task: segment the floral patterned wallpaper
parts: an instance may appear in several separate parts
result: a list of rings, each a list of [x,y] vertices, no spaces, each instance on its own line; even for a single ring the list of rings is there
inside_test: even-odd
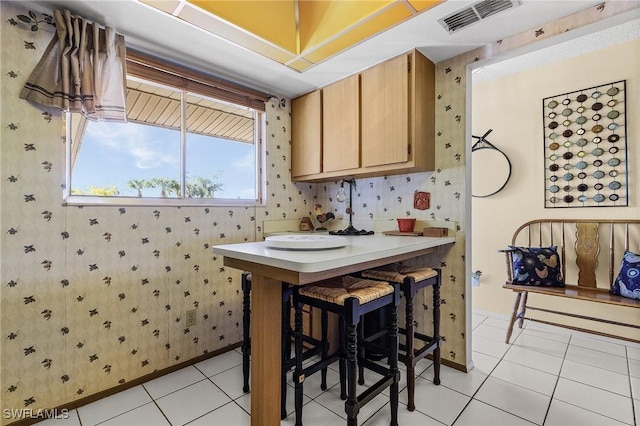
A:
[[[270,102],[267,106],[266,208],[62,207],[63,157],[62,119],[58,110],[44,110],[19,99],[20,90],[54,33],[46,14],[32,11],[28,2],[2,2],[1,122],[0,169],[0,252],[3,260],[0,272],[0,409],[47,408],[63,405],[241,341],[240,272],[223,267],[222,259],[211,252],[211,245],[259,240],[263,221],[313,216],[316,202],[337,213],[342,207],[333,200],[339,183],[295,184],[290,181],[290,102],[283,108]],[[416,260],[417,264],[441,267],[443,280],[441,299],[444,362],[467,368],[465,329],[466,317],[465,235],[466,193],[465,177],[466,65],[532,42],[542,35],[560,34],[571,26],[566,25],[531,32],[437,64],[436,99],[436,172],[358,180],[354,201],[355,219],[388,219],[409,216],[424,220],[455,222],[457,242],[453,247]],[[422,309],[416,316],[420,329],[430,330],[431,293],[423,292]],[[431,192],[431,209],[422,211],[413,209],[414,191]],[[577,27],[603,18],[604,4],[588,12]],[[197,309],[197,326],[185,327],[186,310]],[[14,421],[2,418],[2,425]]]
[[[424,256],[407,263],[416,265],[441,268],[441,334],[444,339],[442,357],[451,364],[459,364],[462,369],[466,368],[464,331],[465,327],[465,280],[463,216],[464,208],[464,169],[463,165],[464,143],[456,149],[447,137],[440,135],[437,142],[436,164],[444,166],[433,172],[417,173],[406,175],[357,179],[352,201],[354,226],[359,229],[373,229],[362,224],[369,220],[390,220],[388,230],[397,229],[395,219],[401,217],[411,217],[423,221],[451,222],[451,227],[456,230],[457,241],[455,245],[442,247],[435,253]],[[432,331],[432,290],[428,289],[417,294],[414,306],[414,318],[417,329],[428,334]],[[317,202],[339,216],[347,217],[347,203],[339,203],[334,199],[340,183],[317,184]],[[413,207],[413,194],[419,191],[430,192],[431,204],[430,209],[418,210]],[[400,306],[400,317],[404,319],[404,309]]]

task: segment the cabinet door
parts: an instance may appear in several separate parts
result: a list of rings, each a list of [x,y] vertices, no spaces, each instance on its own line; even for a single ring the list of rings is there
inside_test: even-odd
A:
[[[367,167],[398,163],[407,162],[409,157],[409,76],[409,55],[402,55],[363,71],[361,75],[361,133],[362,166]]]
[[[359,75],[354,75],[322,88],[323,146],[323,172],[328,172],[355,169],[360,166],[360,98]]]
[[[321,173],[322,126],[321,113],[321,94],[320,89],[298,98],[292,100],[291,126],[291,171],[292,177]]]

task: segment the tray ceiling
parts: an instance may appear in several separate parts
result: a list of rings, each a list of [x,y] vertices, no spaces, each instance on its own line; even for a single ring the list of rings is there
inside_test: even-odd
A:
[[[144,3],[233,43],[281,63],[297,71],[301,72],[337,54],[443,2],[445,0],[363,0],[355,1],[333,0],[266,0],[232,1],[182,0],[140,0]]]

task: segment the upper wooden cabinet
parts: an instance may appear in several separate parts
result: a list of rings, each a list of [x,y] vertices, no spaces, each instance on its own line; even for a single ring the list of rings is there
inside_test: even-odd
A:
[[[322,144],[323,160],[323,172],[333,172],[357,169],[360,165],[360,96],[359,75],[354,75],[323,88],[322,93],[323,100],[322,111],[322,118],[323,140]]]
[[[292,133],[292,169],[305,172],[292,175],[294,181],[321,181],[350,176],[359,177],[392,175],[435,170],[435,66],[416,49],[365,70],[360,73],[322,88],[322,134],[315,148],[322,151],[322,162],[318,168],[293,163],[297,161],[307,162],[316,161],[314,157],[299,151],[310,151],[310,136],[303,141]],[[307,113],[298,101],[310,95],[305,95],[292,101],[292,121],[306,128],[304,134],[315,132],[310,128],[316,126],[313,120],[308,121],[302,117]]]
[[[321,91],[317,90],[313,92],[292,100],[291,133],[292,142],[291,157],[291,173],[293,181],[298,179],[296,178],[312,175],[316,175],[322,172],[322,104]]]
[[[398,163],[405,163],[409,158],[409,146],[411,142],[409,138],[410,62],[409,55],[403,55],[366,70],[361,74],[362,88],[362,105],[361,109],[362,129],[362,165],[367,167]]]

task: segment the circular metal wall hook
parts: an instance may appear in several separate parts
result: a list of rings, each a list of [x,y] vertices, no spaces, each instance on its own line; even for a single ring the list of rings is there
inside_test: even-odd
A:
[[[472,147],[472,169],[475,175],[475,170],[480,170],[478,177],[482,177],[482,184],[481,188],[477,178],[472,178],[472,196],[478,198],[485,198],[500,192],[506,185],[511,175],[511,162],[505,153],[485,139],[493,131],[490,128],[483,136],[471,136],[478,141]]]

